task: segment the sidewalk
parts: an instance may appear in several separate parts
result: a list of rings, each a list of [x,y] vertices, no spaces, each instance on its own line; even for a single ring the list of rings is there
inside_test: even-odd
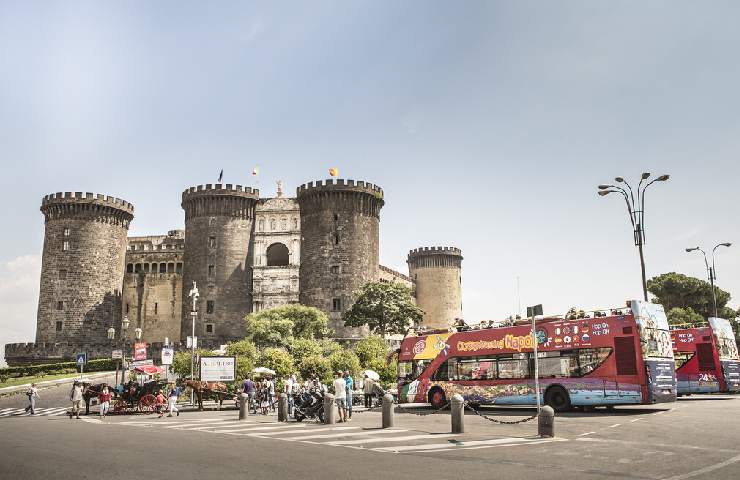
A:
[[[72,383],[80,378],[78,376],[73,377],[44,381],[36,382],[36,385],[39,390],[44,390],[60,386],[60,385]],[[9,396],[25,392],[30,387],[31,383],[16,386],[0,388],[0,397]],[[115,370],[110,372],[98,372],[90,374],[83,374],[83,380],[89,380],[115,375]]]

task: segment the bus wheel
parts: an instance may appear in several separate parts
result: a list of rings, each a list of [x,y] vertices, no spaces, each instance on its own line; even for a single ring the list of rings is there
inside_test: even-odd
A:
[[[563,387],[557,386],[553,386],[548,389],[545,395],[545,403],[551,407],[557,412],[565,412],[572,409],[571,402],[568,393]]]
[[[437,409],[441,408],[447,404],[446,396],[443,390],[439,388],[434,388],[429,394],[429,401],[433,408]]]

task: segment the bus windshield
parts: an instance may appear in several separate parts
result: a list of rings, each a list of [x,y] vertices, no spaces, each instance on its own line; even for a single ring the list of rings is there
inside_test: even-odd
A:
[[[410,382],[417,379],[425,369],[427,365],[432,361],[430,360],[414,360],[412,361],[406,361],[398,362],[398,380],[401,382]]]

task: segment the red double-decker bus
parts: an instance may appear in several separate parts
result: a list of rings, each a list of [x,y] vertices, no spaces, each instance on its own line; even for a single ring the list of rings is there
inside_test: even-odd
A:
[[[671,331],[671,337],[676,365],[678,395],[698,393],[740,392],[740,359],[732,328],[728,320],[719,318],[710,318],[708,326],[691,328],[675,329]]]
[[[675,401],[677,393],[673,353],[666,316],[661,305],[635,300],[628,302],[629,308],[592,312],[582,318],[542,318],[536,322],[536,333],[532,335],[531,324],[455,332],[442,332],[404,338],[399,353],[399,402],[428,402],[437,408],[444,406],[453,394],[460,394],[470,404],[525,405],[536,404],[533,349],[535,336],[538,344],[538,364],[541,401],[557,411],[566,411],[575,406],[605,406],[667,402]]]

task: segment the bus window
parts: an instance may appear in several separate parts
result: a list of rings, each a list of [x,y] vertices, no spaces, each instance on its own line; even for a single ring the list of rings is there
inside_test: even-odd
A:
[[[474,373],[473,378],[479,380],[490,380],[496,378],[496,360],[492,359],[478,358],[478,369]]]
[[[447,381],[456,379],[457,375],[456,371],[457,365],[457,359],[451,359],[441,364],[434,373],[432,379],[439,381]]]
[[[517,355],[518,359],[511,356],[504,355],[498,357],[498,379],[510,379],[529,378],[529,365],[528,358],[524,358],[520,355]]]
[[[562,378],[575,377],[579,376],[578,361],[577,356],[573,350],[568,351],[557,351],[543,352],[538,355],[538,366],[540,378]]]
[[[675,369],[677,370],[687,363],[690,359],[694,357],[695,353],[693,352],[674,352],[675,365]]]
[[[477,371],[478,367],[478,361],[474,358],[466,358],[464,359],[460,359],[458,363],[458,376],[457,380],[466,381],[473,380],[474,375],[474,371]]]
[[[605,362],[610,355],[612,350],[610,347],[604,347],[600,348],[586,348],[578,350],[578,359],[580,366],[580,376],[584,376],[593,371]]]
[[[417,379],[423,372],[430,361],[428,360],[415,360],[411,362],[398,362],[398,379],[402,381],[412,381]]]

